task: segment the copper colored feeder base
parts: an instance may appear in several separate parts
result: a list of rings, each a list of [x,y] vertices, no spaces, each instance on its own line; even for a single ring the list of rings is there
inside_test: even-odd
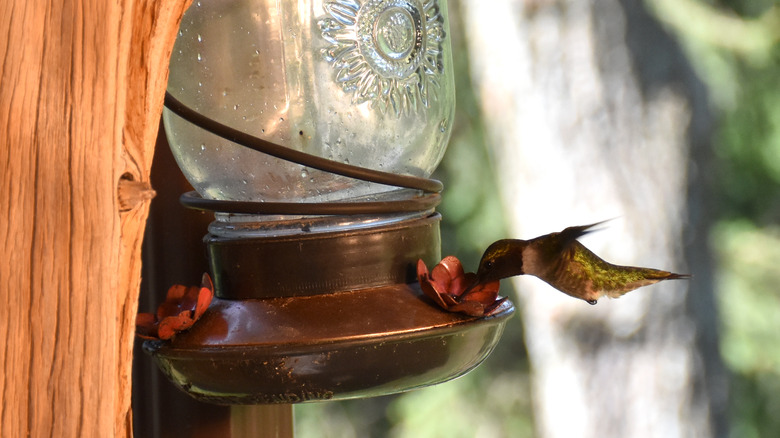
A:
[[[245,298],[246,288],[240,291],[220,290],[230,284],[245,284],[243,270],[212,260],[212,269],[216,271],[217,296],[209,309],[190,330],[179,334],[170,342],[147,341],[145,347],[171,381],[196,399],[219,404],[255,404],[294,403],[385,395],[436,384],[461,376],[480,364],[495,347],[514,308],[508,300],[490,316],[479,318],[446,312],[425,297],[417,284],[394,283],[336,292],[311,289],[311,293],[302,296],[303,287],[269,298],[267,288],[254,288],[262,297]],[[304,240],[333,239],[334,248],[350,247],[346,270],[352,269],[356,249],[368,243],[365,260],[382,265],[390,264],[398,273],[386,278],[397,278],[412,270],[421,254],[430,264],[439,259],[438,215],[427,218],[415,219],[404,227],[392,226],[356,233],[324,233],[319,236],[305,236]],[[317,255],[312,261],[311,253],[296,251],[304,256],[309,272],[320,272]],[[323,250],[320,260],[328,266],[339,260],[339,253]],[[289,260],[293,251],[278,255],[277,260]],[[308,243],[298,242],[290,245],[297,250]],[[236,294],[243,299],[225,299]],[[319,240],[314,246],[328,245]],[[384,252],[384,257],[377,257],[377,251]],[[322,275],[334,276],[329,270]]]
[[[461,376],[481,363],[494,348],[514,307],[507,301],[492,317],[474,318],[445,312],[422,298],[418,288],[406,284],[374,289],[304,298],[284,298],[265,300],[217,300],[192,330],[179,335],[172,343],[149,342],[145,346],[154,356],[171,381],[197,399],[218,404],[246,404],[291,403],[384,395],[440,383]]]

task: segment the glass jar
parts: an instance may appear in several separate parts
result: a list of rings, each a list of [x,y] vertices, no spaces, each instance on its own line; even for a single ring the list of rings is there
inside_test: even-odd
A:
[[[449,139],[454,109],[454,88],[446,0],[345,0],[323,1],[257,0],[196,0],[186,13],[171,58],[168,91],[186,105],[219,122],[280,145],[333,160],[382,171],[428,177],[440,162]],[[164,116],[169,143],[185,176],[204,198],[224,200],[304,202],[342,201],[385,193],[395,188],[327,173],[250,150],[203,130],[166,110]]]

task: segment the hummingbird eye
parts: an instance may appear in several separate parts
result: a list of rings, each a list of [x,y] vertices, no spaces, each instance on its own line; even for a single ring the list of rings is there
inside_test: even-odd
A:
[[[486,261],[484,266],[485,266],[486,269],[492,269],[494,265],[494,261],[493,260],[489,260],[487,261]]]

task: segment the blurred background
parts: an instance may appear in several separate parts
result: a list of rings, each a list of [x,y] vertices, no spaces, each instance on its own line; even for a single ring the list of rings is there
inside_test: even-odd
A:
[[[457,112],[451,144],[436,176],[445,183],[442,230],[443,255],[456,255],[473,272],[486,245],[503,237],[528,238],[569,227],[613,218],[602,230],[583,239],[583,243],[609,261],[693,273],[691,282],[661,283],[591,307],[564,295],[533,278],[502,282],[502,294],[510,296],[518,308],[495,352],[479,368],[459,380],[399,395],[350,401],[298,405],[295,409],[297,437],[491,437],[658,436],[777,437],[780,431],[780,273],[774,266],[780,257],[780,6],[773,0],[449,0],[449,9],[456,75]],[[142,392],[133,396],[137,437],[146,437],[160,420],[149,419]],[[148,248],[178,229],[162,229],[153,212],[146,242]],[[134,379],[163,379],[146,359],[140,359]],[[201,251],[195,248],[161,256],[170,267]],[[173,282],[190,284],[197,274],[143,287],[160,292]],[[194,436],[209,436],[205,423],[180,426]],[[198,213],[182,213],[201,223],[199,235],[211,219]]]
[[[446,185],[443,213],[443,254],[457,254],[472,271],[487,244],[502,237],[528,238],[574,225],[615,218],[605,229],[582,242],[611,261],[692,272],[691,284],[659,284],[592,307],[564,296],[533,278],[504,283],[501,288],[519,307],[495,353],[477,370],[456,381],[398,396],[296,407],[297,436],[529,437],[534,436],[695,436],[780,437],[780,281],[776,264],[780,250],[780,9],[774,0],[539,0],[449,1],[457,77],[457,120],[450,146],[437,175]]]

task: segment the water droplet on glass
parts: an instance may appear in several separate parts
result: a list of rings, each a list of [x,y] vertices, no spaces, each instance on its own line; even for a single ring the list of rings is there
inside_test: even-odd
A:
[[[282,118],[280,117],[279,121],[282,122],[284,122],[284,118]]]
[[[306,178],[308,177],[308,173],[306,169],[303,169],[301,172],[301,178],[305,179]]]
[[[201,144],[201,151],[205,151],[206,149],[206,148],[205,144]]]
[[[197,61],[202,61],[202,57],[200,53],[198,53],[197,56]]]
[[[202,42],[202,38],[200,34],[197,35],[197,40],[198,42]]]

